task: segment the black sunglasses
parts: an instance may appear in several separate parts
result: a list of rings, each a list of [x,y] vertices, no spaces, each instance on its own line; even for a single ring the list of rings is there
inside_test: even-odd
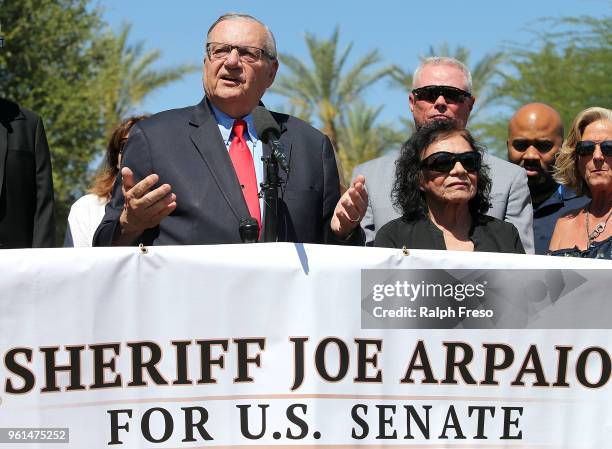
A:
[[[599,144],[601,152],[604,156],[608,157],[612,156],[612,140],[609,140],[598,142],[588,140],[577,142],[575,150],[578,156],[592,156],[595,150],[597,144]]]
[[[457,104],[462,103],[467,99],[472,97],[470,93],[461,89],[449,86],[430,85],[414,89],[412,92],[416,99],[425,101],[429,103],[434,103],[442,95],[447,103]]]
[[[513,148],[520,152],[524,152],[531,146],[535,147],[540,153],[545,153],[551,150],[554,146],[554,142],[549,140],[538,140],[518,139],[514,139],[512,143]]]
[[[480,153],[475,151],[460,153],[450,153],[452,152],[441,151],[432,154],[420,162],[420,168],[439,172],[450,172],[455,166],[457,162],[460,162],[464,169],[468,171],[476,171],[480,170],[482,157]]]

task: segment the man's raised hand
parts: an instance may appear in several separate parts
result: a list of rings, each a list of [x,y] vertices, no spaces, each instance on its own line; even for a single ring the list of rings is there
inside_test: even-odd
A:
[[[176,209],[176,195],[172,192],[170,184],[164,184],[152,190],[153,186],[159,181],[159,175],[152,174],[135,184],[133,172],[127,167],[123,167],[121,171],[122,187],[124,198],[124,206],[119,221],[120,229],[113,240],[113,244],[130,244],[147,229],[157,226],[162,220]]]

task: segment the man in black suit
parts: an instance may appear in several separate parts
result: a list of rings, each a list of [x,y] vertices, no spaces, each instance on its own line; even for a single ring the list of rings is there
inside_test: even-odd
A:
[[[136,125],[131,131],[123,161],[121,185],[117,184],[104,218],[94,238],[94,245],[240,243],[239,225],[242,218],[253,217],[261,223],[262,201],[257,198],[257,186],[264,180],[261,156],[270,153],[255,133],[252,112],[269,86],[273,83],[278,67],[274,37],[266,26],[253,17],[242,14],[226,14],[218,19],[208,31],[204,67],[205,98],[197,106],[162,112]],[[304,122],[283,114],[273,114],[281,129],[281,136],[290,168],[280,200],[278,240],[311,243],[355,243],[364,239],[358,224],[368,204],[362,179],[356,179],[350,189],[340,198],[338,173],[332,147],[328,138]],[[237,140],[248,153],[250,174],[245,179],[232,154]]]
[[[54,201],[50,155],[43,125],[39,116],[11,101],[0,98],[0,248],[53,247],[55,242],[55,234],[53,209]]]

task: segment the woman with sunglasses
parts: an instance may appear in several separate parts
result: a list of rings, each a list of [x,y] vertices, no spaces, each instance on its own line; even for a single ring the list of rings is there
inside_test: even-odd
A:
[[[396,165],[396,177],[392,194],[394,205],[402,211],[402,216],[384,225],[377,233],[374,246],[399,248],[524,253],[523,247],[516,228],[511,224],[483,215],[489,208],[490,181],[486,167],[482,163],[482,149],[467,130],[457,128],[456,123],[449,121],[435,121],[418,129],[404,145]]]
[[[612,110],[599,107],[591,107],[579,113],[573,123],[566,141],[562,147],[555,163],[555,179],[562,184],[574,188],[579,195],[586,195],[592,199],[584,208],[573,211],[558,219],[551,239],[550,255],[612,259]]]
[[[68,225],[65,236],[64,247],[91,247],[94,234],[104,216],[106,204],[110,201],[111,192],[119,171],[123,151],[131,128],[138,122],[148,117],[148,115],[128,117],[117,125],[111,134],[108,144],[103,165],[87,194],[80,198],[72,205],[68,218]]]

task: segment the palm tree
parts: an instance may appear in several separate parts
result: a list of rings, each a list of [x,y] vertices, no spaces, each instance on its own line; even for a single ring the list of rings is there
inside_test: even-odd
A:
[[[344,172],[345,179],[350,179],[353,168],[360,163],[376,158],[392,147],[396,147],[402,137],[388,125],[377,125],[376,122],[383,107],[370,107],[359,101],[347,110],[344,118],[338,130],[339,146],[338,152]]]
[[[374,83],[390,73],[390,66],[374,70],[374,66],[380,62],[381,58],[377,50],[372,50],[362,57],[350,68],[345,67],[352,48],[351,42],[341,52],[338,47],[339,30],[337,26],[330,38],[321,40],[307,32],[305,39],[312,63],[310,67],[296,57],[285,54],[279,55],[279,61],[288,69],[289,74],[280,76],[271,91],[289,98],[291,111],[300,117],[310,119],[315,114],[321,129],[330,139],[337,151],[339,147],[338,136],[338,128],[348,107],[360,98],[361,94]]]
[[[100,84],[102,89],[103,103],[103,119],[108,134],[113,127],[130,113],[142,102],[145,97],[154,91],[175,81],[182,79],[185,75],[199,70],[198,66],[190,64],[184,64],[174,67],[156,70],[151,66],[161,58],[160,50],[144,51],[143,41],[128,45],[128,38],[131,26],[128,24],[124,24],[117,35],[108,32],[102,43],[106,49],[107,63],[104,70],[100,73]]]

